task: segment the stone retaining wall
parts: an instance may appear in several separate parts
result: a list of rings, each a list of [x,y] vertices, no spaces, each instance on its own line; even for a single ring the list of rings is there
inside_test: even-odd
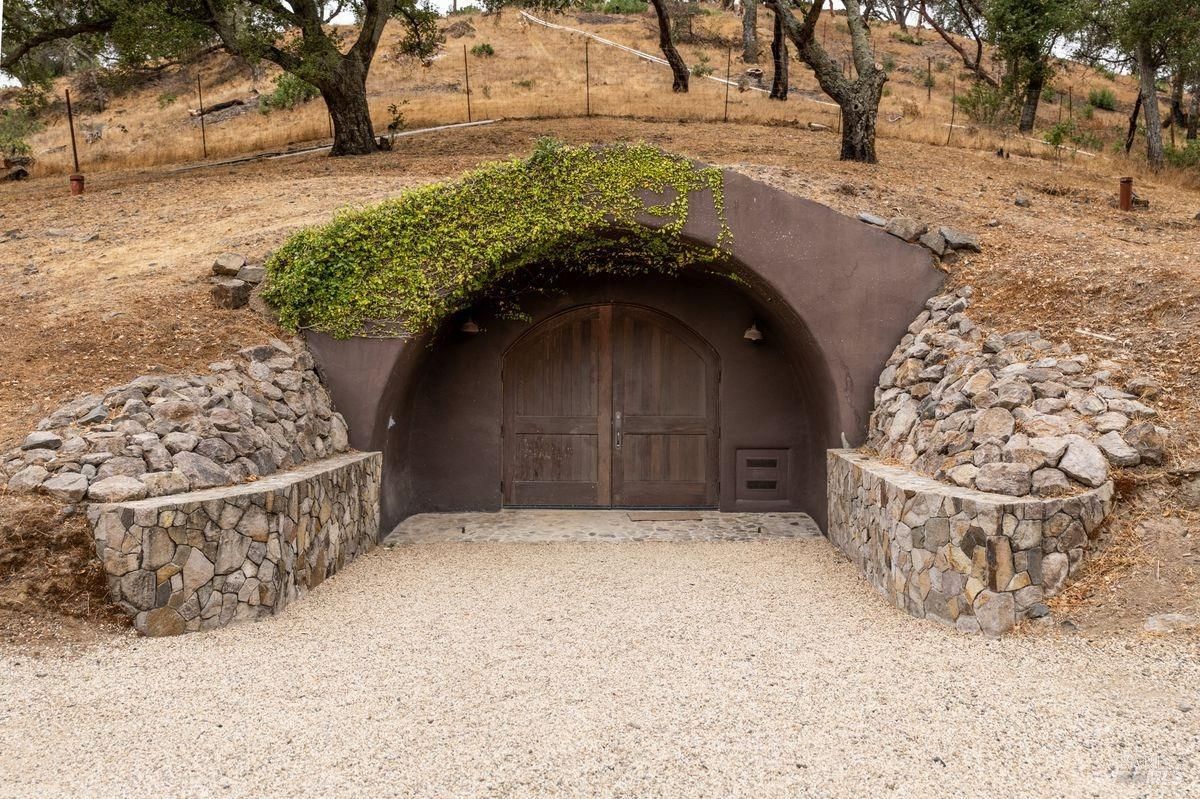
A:
[[[1113,483],[1072,496],[1051,498],[1015,497],[953,486],[850,450],[828,451],[829,537],[887,599],[916,617],[934,619],[966,631],[998,636],[1022,619],[1047,614],[1043,600],[1058,593],[1079,570],[1112,506]]]
[[[93,504],[87,512],[114,601],[134,618],[135,627],[143,634],[157,636],[218,627],[233,621],[276,613],[377,543],[379,528],[379,492],[383,456],[378,453],[349,453],[245,484],[116,504]]]

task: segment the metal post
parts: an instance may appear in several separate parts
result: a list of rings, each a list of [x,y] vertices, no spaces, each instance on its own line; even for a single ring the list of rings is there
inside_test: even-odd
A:
[[[728,123],[728,114],[729,94],[731,79],[732,48],[729,48],[727,55],[727,70],[725,90],[724,109],[724,116],[723,121]]]
[[[932,73],[932,60],[931,56],[927,56],[927,72],[926,76],[927,96],[927,102],[931,101],[931,95],[933,82]]]
[[[202,139],[203,156],[206,160],[208,156],[207,150],[205,116],[202,90],[201,79],[198,71],[196,80],[199,100],[199,109],[201,125]]]
[[[1068,113],[1069,119],[1073,119],[1073,86],[1068,86]]]
[[[957,102],[956,101],[956,76],[952,76],[952,112],[946,143],[947,147],[950,143],[951,138],[954,128]]]
[[[1119,183],[1119,208],[1123,211],[1130,211],[1132,207],[1133,181],[1133,177],[1122,177]]]
[[[75,132],[73,121],[73,111],[70,99],[69,88],[66,92],[66,102],[71,141],[72,152],[74,171],[69,177],[71,194],[75,196],[84,194],[84,176],[80,173]]]
[[[70,97],[69,88],[66,91],[66,103],[71,141],[74,171],[76,173],[80,173],[75,132],[73,121],[73,111]]]
[[[467,56],[468,56],[467,45],[463,44],[464,62],[464,78],[465,82],[468,122],[472,122],[472,116],[470,96],[469,71]]]
[[[585,102],[586,116],[590,117],[590,57],[589,53],[590,37],[585,37]]]

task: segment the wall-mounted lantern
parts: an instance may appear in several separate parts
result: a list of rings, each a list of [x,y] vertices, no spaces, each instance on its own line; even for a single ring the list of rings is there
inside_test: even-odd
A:
[[[743,338],[746,340],[757,343],[763,340],[763,334],[757,327],[757,323],[752,323],[751,326],[746,329],[743,334]]]
[[[460,326],[460,332],[471,335],[477,334],[481,332],[481,329],[478,324],[474,321],[472,317],[468,316],[467,320]]]

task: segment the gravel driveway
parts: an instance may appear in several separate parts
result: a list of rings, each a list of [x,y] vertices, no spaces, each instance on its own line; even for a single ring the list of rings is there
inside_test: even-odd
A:
[[[1200,776],[1200,672],[1195,649],[1182,639],[1087,638],[1086,633],[1035,634],[997,642],[967,637],[906,617],[877,598],[822,539],[747,543],[418,545],[376,550],[276,619],[172,639],[115,638],[80,652],[31,657],[13,649],[0,649],[0,796],[326,797],[609,796],[1194,796]]]

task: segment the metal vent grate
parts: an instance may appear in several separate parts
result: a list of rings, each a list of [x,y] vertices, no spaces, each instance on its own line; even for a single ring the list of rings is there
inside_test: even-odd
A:
[[[788,469],[789,451],[785,449],[766,449],[754,450],[737,450],[736,471],[737,484],[736,498],[739,502],[780,504],[788,502]]]

